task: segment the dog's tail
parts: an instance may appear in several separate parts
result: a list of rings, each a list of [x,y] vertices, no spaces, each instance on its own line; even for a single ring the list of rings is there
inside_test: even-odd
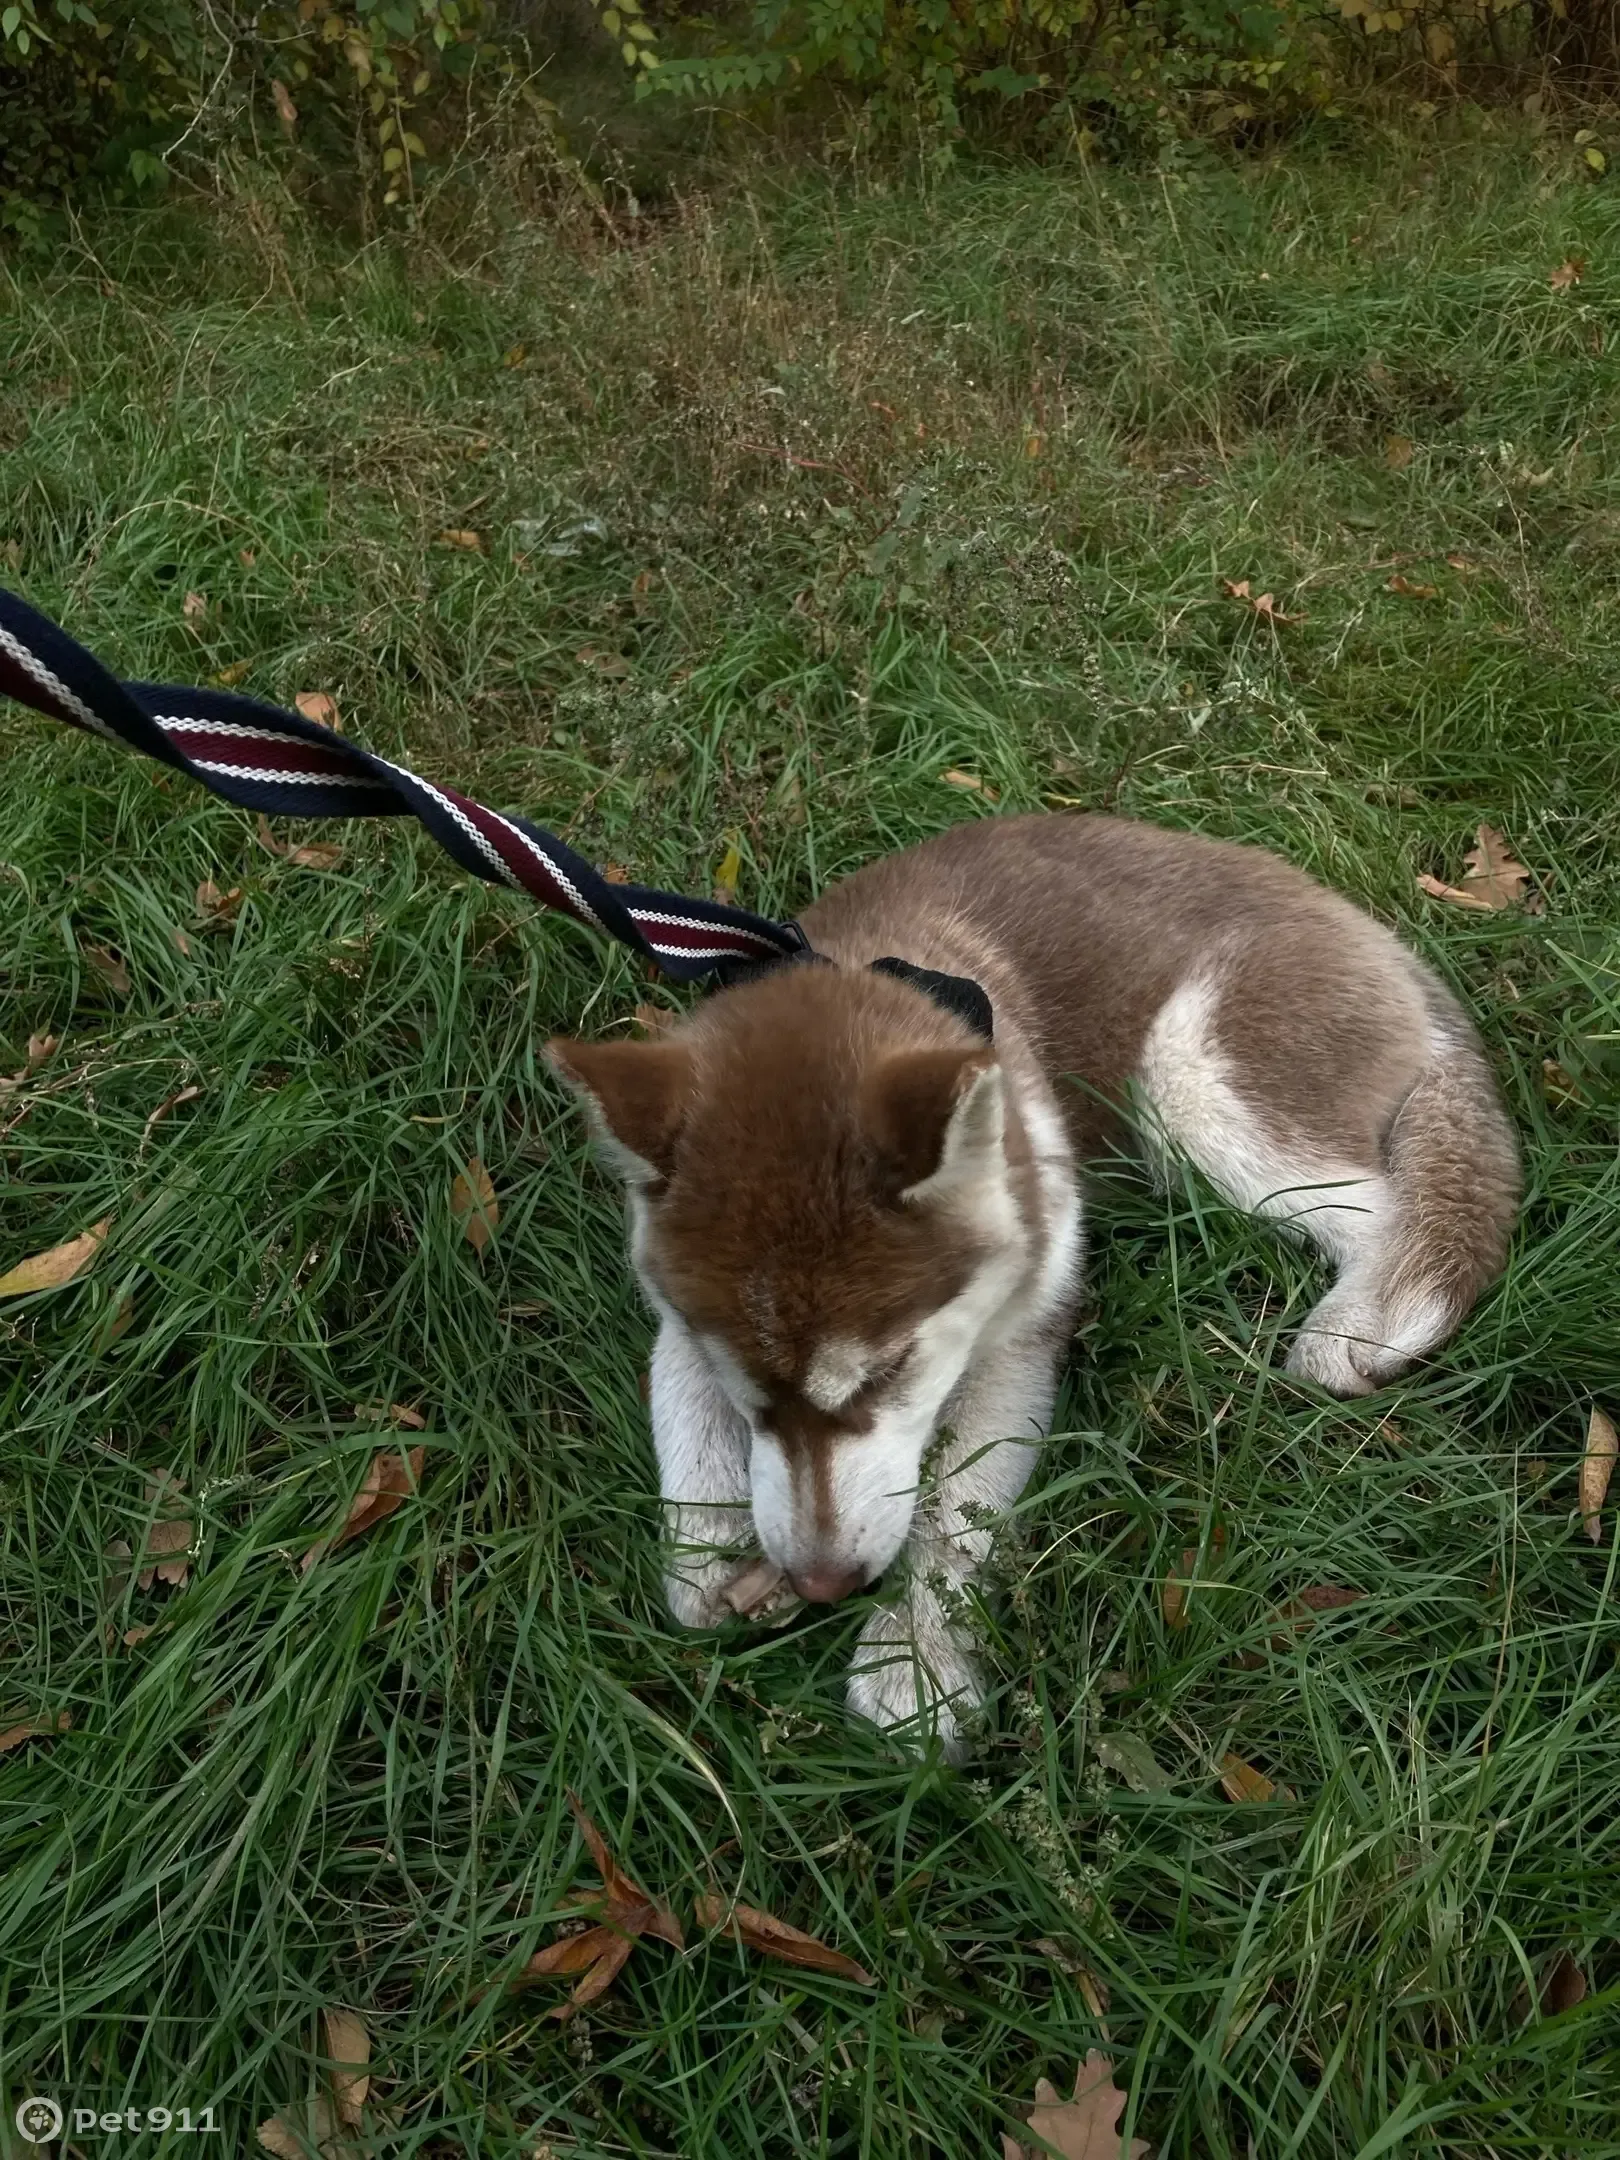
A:
[[[1445,1342],[1504,1263],[1522,1184],[1517,1143],[1478,1037],[1460,1006],[1426,971],[1418,978],[1428,1021],[1429,1056],[1393,1118],[1382,1147],[1383,1190],[1375,1221],[1331,1289],[1306,1320],[1287,1358],[1289,1367],[1343,1397],[1369,1393]]]
[[[1368,1378],[1384,1378],[1445,1340],[1503,1268],[1523,1186],[1518,1143],[1478,1036],[1459,1004],[1430,977],[1421,986],[1430,1011],[1433,1056],[1397,1113],[1385,1144],[1395,1210],[1382,1293],[1384,1340]]]

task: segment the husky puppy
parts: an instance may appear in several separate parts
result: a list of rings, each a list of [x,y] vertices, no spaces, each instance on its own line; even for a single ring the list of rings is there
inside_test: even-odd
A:
[[[1292,1342],[1288,1371],[1341,1397],[1367,1394],[1443,1343],[1502,1265],[1521,1187],[1517,1147],[1479,1040],[1453,995],[1383,927],[1268,852],[1106,817],[1046,815],[979,820],[871,865],[825,894],[801,919],[815,954],[710,996],[667,1038],[547,1046],[554,1067],[580,1094],[627,1189],[631,1261],[659,1320],[649,1397],[668,1533],[667,1594],[677,1619],[699,1628],[731,1617],[727,1591],[761,1573],[755,1542],[801,1598],[829,1604],[892,1574],[862,1630],[849,1690],[851,1709],[885,1727],[917,1720],[956,1756],[981,1689],[959,1596],[1036,1461],[1080,1295],[1084,1229],[1080,1165],[1133,1131],[1155,1159],[1191,1161],[1229,1201],[1310,1240],[1335,1276]]]

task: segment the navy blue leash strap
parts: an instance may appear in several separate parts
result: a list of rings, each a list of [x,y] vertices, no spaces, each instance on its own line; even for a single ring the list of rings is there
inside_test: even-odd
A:
[[[162,762],[232,803],[253,811],[304,816],[415,817],[464,869],[489,883],[510,886],[629,947],[675,979],[691,980],[734,963],[790,957],[806,949],[802,931],[731,906],[609,880],[559,839],[515,815],[498,813],[447,787],[439,787],[296,712],[221,690],[120,681],[56,624],[10,592],[0,589],[0,695]]]

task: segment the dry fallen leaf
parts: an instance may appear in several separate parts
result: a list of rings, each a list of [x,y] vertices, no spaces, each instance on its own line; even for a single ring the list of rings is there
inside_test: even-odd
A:
[[[500,1208],[492,1181],[481,1159],[474,1157],[468,1164],[465,1174],[458,1174],[451,1187],[451,1211],[461,1225],[463,1235],[477,1253],[482,1254],[500,1220]]]
[[[342,2124],[356,2128],[362,2120],[363,2107],[369,2088],[370,2035],[362,2018],[353,2009],[329,2007],[322,2010],[326,2053],[333,2064],[332,2082],[336,2111]]]
[[[586,646],[574,654],[576,661],[595,670],[599,674],[617,678],[626,677],[631,671],[631,663],[623,655],[602,650],[593,646]]]
[[[1229,1752],[1223,1756],[1220,1767],[1220,1782],[1227,1797],[1235,1803],[1244,1802],[1262,1804],[1279,1797],[1292,1797],[1287,1788],[1278,1785],[1235,1753]]]
[[[59,1046],[59,1038],[54,1035],[42,1035],[33,1032],[28,1038],[23,1065],[14,1074],[0,1080],[0,1097],[23,1085],[39,1067],[49,1060]]]
[[[1502,834],[1488,825],[1482,824],[1477,828],[1475,848],[1465,857],[1467,872],[1461,882],[1462,889],[1493,909],[1506,907],[1522,900],[1531,875],[1526,867],[1514,859]]]
[[[380,1450],[372,1457],[363,1482],[342,1525],[331,1537],[315,1542],[302,1557],[301,1572],[307,1572],[318,1558],[363,1534],[396,1511],[419,1485],[426,1451],[419,1445],[406,1452],[395,1449]]]
[[[728,846],[714,874],[713,898],[724,906],[734,904],[741,868],[741,855],[736,839],[728,837]]]
[[[341,844],[334,842],[309,842],[287,849],[287,860],[295,865],[320,870],[332,870],[343,860],[343,851]]]
[[[1357,1588],[1323,1585],[1306,1588],[1282,1606],[1276,1616],[1278,1628],[1269,1639],[1271,1650],[1284,1653],[1301,1632],[1312,1624],[1319,1615],[1348,1608],[1364,1599],[1367,1593]],[[1236,1662],[1247,1669],[1260,1669],[1266,1661],[1259,1652],[1248,1651],[1237,1654]]]
[[[1384,462],[1388,468],[1395,471],[1403,470],[1412,463],[1415,447],[1412,438],[1399,434],[1392,434],[1386,438],[1384,449]]]
[[[193,1532],[190,1520],[184,1516],[155,1521],[149,1528],[143,1558],[154,1563],[143,1567],[137,1577],[137,1587],[143,1591],[151,1588],[156,1580],[178,1587],[183,1586],[189,1574],[189,1553]]]
[[[141,1561],[153,1564],[140,1566],[136,1588],[149,1591],[156,1579],[177,1587],[184,1584],[189,1573],[189,1552],[194,1533],[189,1505],[184,1499],[185,1481],[167,1469],[148,1474],[145,1483],[145,1502],[159,1506],[159,1516],[148,1529]]]
[[[271,85],[272,100],[276,111],[278,122],[284,132],[290,136],[297,125],[298,109],[284,81],[274,79]]]
[[[999,791],[979,776],[957,768],[945,770],[941,776],[942,782],[956,789],[979,793],[987,801],[994,802],[999,800]]]
[[[1414,583],[1398,572],[1387,580],[1386,589],[1401,596],[1425,599],[1438,598],[1438,587],[1428,583]]]
[[[1190,1546],[1183,1549],[1177,1569],[1166,1579],[1161,1598],[1163,1615],[1167,1626],[1179,1630],[1188,1626],[1187,1599],[1194,1582],[1199,1555],[1198,1546]],[[1226,1544],[1226,1533],[1224,1524],[1215,1524],[1210,1535],[1209,1552],[1212,1560],[1219,1556]]]
[[[1561,1951],[1540,1987],[1540,2010],[1542,2016],[1555,2016],[1577,2007],[1586,1997],[1588,1991],[1585,1975],[1572,1953],[1566,1949]]]
[[[388,1422],[397,1428],[404,1427],[418,1431],[426,1430],[427,1420],[421,1412],[412,1407],[398,1403],[372,1403],[355,1404],[354,1414],[358,1421],[373,1423]]]
[[[1418,887],[1431,896],[1482,911],[1493,911],[1524,902],[1531,872],[1514,858],[1502,833],[1483,823],[1476,830],[1476,845],[1466,856],[1467,871],[1459,886],[1452,886],[1425,874],[1417,878]]]
[[[130,977],[122,959],[108,948],[99,945],[90,944],[81,946],[82,955],[93,971],[100,976],[115,993],[122,996],[129,994],[132,986]]]
[[[0,1297],[21,1295],[66,1286],[89,1267],[110,1229],[113,1218],[108,1216],[74,1239],[21,1261],[0,1278]]]
[[[1579,1502],[1581,1517],[1589,1539],[1594,1543],[1600,1542],[1602,1534],[1601,1514],[1620,1445],[1615,1425],[1605,1412],[1594,1405],[1590,1412],[1586,1446],[1579,1477]]]
[[[759,1954],[788,1964],[875,1987],[876,1977],[841,1952],[769,1914],[747,1905],[732,1903],[713,1893],[698,1897],[694,1905],[694,1920],[702,1928],[724,1932]]]
[[[319,869],[332,869],[343,859],[342,845],[334,842],[311,842],[296,846],[277,840],[265,816],[261,813],[257,820],[257,839],[266,850],[297,865]]]
[[[1483,911],[1489,908],[1489,903],[1457,887],[1452,886],[1427,873],[1420,873],[1416,880],[1418,889],[1434,898]]]
[[[1587,258],[1580,256],[1566,259],[1549,276],[1549,287],[1554,291],[1568,290],[1581,282],[1587,267]]]
[[[640,1937],[650,1933],[679,1951],[685,1948],[683,1932],[673,1912],[630,1879],[614,1858],[598,1828],[570,1790],[569,1803],[602,1881],[601,1893],[587,1893],[576,1901],[604,1914],[603,1920],[577,1933],[565,1935],[535,1954],[508,1986],[513,1992],[543,1978],[583,1976],[567,2001],[551,2010],[551,2016],[563,2021],[605,1992],[627,1961]]]
[[[1053,1938],[1043,1937],[1034,1940],[1030,1947],[1050,1960],[1075,1981],[1092,2016],[1101,2023],[1110,2008],[1111,1996],[1107,1983],[1088,1968],[1069,1946]]]
[[[1197,1564],[1198,1552],[1197,1547],[1186,1547],[1182,1552],[1178,1571],[1167,1577],[1161,1595],[1162,1612],[1166,1625],[1175,1630],[1184,1629],[1188,1624],[1186,1605],[1187,1593]]]
[[[603,865],[603,876],[605,881],[612,884],[626,884],[631,882],[630,871],[622,864],[611,860]]]
[[[58,1714],[54,1720],[43,1716],[14,1724],[0,1731],[0,1754],[6,1753],[32,1738],[48,1738],[71,1727],[72,1715],[65,1711]]]
[[[1048,2148],[1068,2160],[1139,2160],[1150,2151],[1145,2139],[1123,2140],[1117,2125],[1127,2097],[1113,2084],[1111,2060],[1093,2050],[1077,2071],[1072,2099],[1062,2101],[1054,2087],[1044,2078],[1036,2082],[1036,2103],[1027,2117],[1029,2128],[1044,2143],[1034,2150],[1044,2155]],[[1004,2160],[1034,2160],[1029,2148],[1003,2133],[1002,2143]]]
[[[1308,1624],[1310,1618],[1320,1613],[1342,1610],[1362,1600],[1368,1594],[1359,1588],[1331,1585],[1319,1585],[1303,1589],[1282,1611],[1281,1617],[1297,1627]]]
[[[479,533],[470,529],[444,529],[437,534],[440,544],[467,551],[482,551],[483,543]]]
[[[297,694],[294,701],[297,711],[308,720],[341,733],[342,726],[337,707],[332,697],[323,691],[305,691]]]
[[[1229,596],[1242,601],[1257,615],[1275,624],[1290,624],[1305,621],[1305,615],[1290,615],[1277,610],[1272,592],[1253,595],[1250,580],[1233,581],[1222,579],[1223,586]]]
[[[211,679],[218,687],[233,688],[242,682],[251,670],[252,662],[248,658],[233,663],[215,673]]]
[[[195,628],[205,619],[208,611],[208,601],[202,593],[192,590],[185,594],[182,609],[183,616],[186,622]]]
[[[1551,1058],[1543,1058],[1542,1063],[1542,1091],[1550,1102],[1580,1104],[1585,1101],[1584,1093],[1577,1081],[1561,1063]]]
[[[542,1979],[583,1975],[566,2002],[553,2008],[550,2016],[564,2021],[604,1993],[632,1955],[637,1934],[620,1927],[601,1923],[560,1938],[535,1954],[510,1986],[514,1991]]]
[[[192,1084],[177,1090],[161,1101],[148,1115],[144,1123],[141,1141],[137,1150],[138,1157],[144,1152],[154,1128],[171,1110],[201,1096],[203,1090],[200,1085]]]
[[[208,922],[226,926],[235,919],[244,896],[244,888],[238,887],[223,891],[210,880],[204,880],[196,888],[195,899],[198,916]]]
[[[323,2160],[347,2160],[347,2156],[357,2154],[358,2148],[345,2138],[333,2104],[326,2094],[320,2093],[306,2108],[292,2108],[259,2124],[256,2135],[260,2146],[281,2160],[308,2160],[313,2151]]]

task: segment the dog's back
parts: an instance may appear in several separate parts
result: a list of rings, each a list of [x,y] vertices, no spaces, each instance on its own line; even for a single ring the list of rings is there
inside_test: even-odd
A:
[[[1004,1060],[1034,1068],[1053,1086],[1082,1159],[1113,1137],[1132,1098],[1147,1141],[1193,1160],[1232,1201],[1305,1229],[1348,1277],[1308,1322],[1293,1364],[1340,1393],[1361,1393],[1446,1337],[1502,1263],[1519,1193],[1518,1150],[1475,1033],[1450,992],[1380,924],[1275,856],[1253,848],[1103,816],[1034,816],[975,820],[905,853],[881,859],[829,891],[803,918],[815,949],[852,968],[889,952],[982,982],[991,996]]]

